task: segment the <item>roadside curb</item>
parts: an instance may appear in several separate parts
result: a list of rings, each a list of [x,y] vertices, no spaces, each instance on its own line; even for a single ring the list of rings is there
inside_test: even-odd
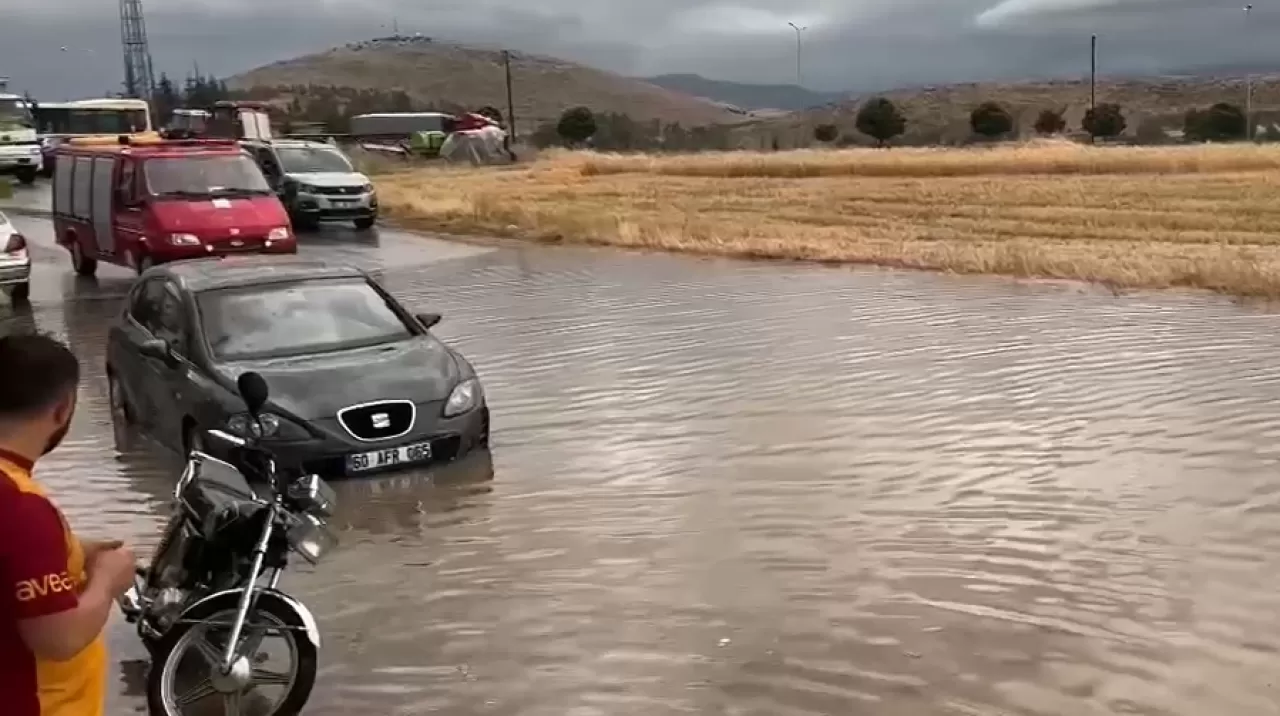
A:
[[[15,215],[39,218],[52,218],[52,212],[49,210],[30,207],[15,206],[9,205],[0,201],[0,210]]]

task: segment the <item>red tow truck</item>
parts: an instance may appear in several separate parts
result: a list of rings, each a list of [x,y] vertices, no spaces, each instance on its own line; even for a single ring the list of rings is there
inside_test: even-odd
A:
[[[170,140],[121,137],[110,141],[102,138],[70,140],[56,149],[52,207],[57,242],[68,249],[76,273],[93,276],[100,261],[134,268],[140,273],[152,265],[180,259],[252,253],[296,254],[298,245],[284,208],[253,159],[233,140]]]

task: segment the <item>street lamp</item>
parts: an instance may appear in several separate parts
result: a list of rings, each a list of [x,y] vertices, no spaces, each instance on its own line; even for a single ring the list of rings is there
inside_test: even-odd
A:
[[[796,61],[797,85],[803,86],[802,63],[802,32],[808,29],[807,26],[803,27],[791,22],[786,23],[796,32]]]
[[[1246,64],[1245,91],[1245,108],[1246,130],[1246,140],[1252,140],[1254,132],[1254,124],[1252,108],[1253,100],[1252,73]],[[1251,3],[1244,6],[1245,31],[1247,36],[1251,11],[1253,7]]]

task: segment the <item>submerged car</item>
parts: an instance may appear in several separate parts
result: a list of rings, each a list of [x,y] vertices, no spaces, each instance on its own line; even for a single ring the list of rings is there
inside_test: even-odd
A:
[[[4,214],[0,211],[0,242],[3,246],[3,252],[0,256],[0,287],[8,296],[11,302],[16,305],[25,304],[29,299],[29,281],[31,269],[31,260],[26,239],[9,221]]]
[[[412,314],[363,270],[294,258],[243,257],[176,262],[153,267],[139,276],[118,319],[109,331],[106,369],[114,418],[133,424],[164,445],[182,452],[217,449],[203,442],[204,431],[216,428],[242,436],[259,434],[279,460],[324,476],[348,476],[456,458],[489,442],[489,411],[480,381],[468,360],[430,333],[442,316],[428,313]],[[271,397],[259,422],[250,419],[236,389],[237,377],[251,370],[265,377]]]

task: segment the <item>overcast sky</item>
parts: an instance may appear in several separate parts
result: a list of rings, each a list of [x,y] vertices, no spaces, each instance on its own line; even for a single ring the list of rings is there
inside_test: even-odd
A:
[[[184,77],[194,65],[220,76],[342,43],[389,33],[395,21],[403,34],[417,32],[445,41],[490,45],[554,55],[627,74],[693,72],[717,79],[770,83],[795,81],[795,35],[786,23],[804,25],[804,83],[817,89],[837,90],[1035,76],[1082,76],[1087,74],[1089,34],[1099,33],[1102,71],[1122,73],[1162,71],[1198,65],[1280,61],[1280,47],[1270,40],[1280,28],[1280,6],[1258,5],[1247,22],[1242,4],[1229,0],[601,0],[276,0],[144,0],[155,72]],[[12,87],[49,100],[98,95],[118,89],[123,78],[118,13],[113,0],[0,0],[0,76],[10,75]]]

